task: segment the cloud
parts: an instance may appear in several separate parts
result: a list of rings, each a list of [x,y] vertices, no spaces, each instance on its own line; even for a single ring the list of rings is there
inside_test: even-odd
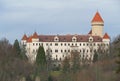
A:
[[[8,38],[12,38],[10,39],[12,42],[14,38],[19,38],[20,40],[21,33],[31,33],[35,30],[42,34],[48,34],[71,33],[77,33],[84,34],[88,32],[91,29],[90,22],[96,11],[98,10],[101,14],[105,21],[105,30],[106,32],[106,29],[109,34],[111,31],[108,29],[114,27],[114,28],[118,28],[120,26],[119,24],[120,20],[119,12],[120,14],[119,7],[119,0],[102,0],[104,1],[98,0],[0,0],[0,28],[3,30],[0,30],[1,34],[0,38],[1,37],[4,36],[6,33]],[[115,29],[114,29],[113,33],[114,32],[118,29]],[[110,24],[113,23],[115,24]],[[113,35],[112,33],[110,34]]]

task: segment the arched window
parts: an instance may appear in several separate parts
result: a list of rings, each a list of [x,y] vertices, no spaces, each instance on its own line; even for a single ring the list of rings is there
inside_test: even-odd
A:
[[[72,38],[72,42],[77,42],[77,39],[74,35]]]
[[[93,42],[93,37],[89,37],[89,42]]]
[[[55,36],[54,39],[55,42],[59,42],[59,40],[58,36]]]

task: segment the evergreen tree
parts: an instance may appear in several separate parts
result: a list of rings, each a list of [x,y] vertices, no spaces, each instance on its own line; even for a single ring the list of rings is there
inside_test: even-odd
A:
[[[18,55],[20,55],[21,51],[18,40],[16,39],[14,43],[13,47]]]
[[[98,62],[98,56],[97,52],[95,52],[93,58],[93,62],[94,64],[97,60]]]
[[[14,43],[13,47],[18,57],[19,58],[23,60],[27,60],[27,57],[25,53],[26,53],[25,48],[23,45],[20,49],[20,46],[18,40],[16,39]]]
[[[47,64],[46,59],[45,52],[43,46],[40,46],[38,49],[37,55],[36,58],[36,63],[39,67],[39,65],[42,66],[46,66],[46,62]]]

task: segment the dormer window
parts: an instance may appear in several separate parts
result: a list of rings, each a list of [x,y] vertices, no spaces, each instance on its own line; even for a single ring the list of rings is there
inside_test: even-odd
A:
[[[72,42],[76,42],[77,40],[78,39],[74,36],[72,39]]]
[[[89,37],[89,42],[93,42],[93,37]]]
[[[56,37],[54,37],[54,41],[57,42],[59,41],[59,39],[56,35]]]

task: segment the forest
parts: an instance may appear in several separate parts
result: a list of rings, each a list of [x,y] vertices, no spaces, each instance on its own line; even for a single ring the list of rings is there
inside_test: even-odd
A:
[[[80,64],[80,60],[78,52],[71,52],[72,57],[71,58],[67,57],[62,61],[62,66],[60,67],[53,67],[52,64],[52,60],[49,55],[49,53],[46,57],[43,45],[39,47],[37,54],[35,63],[31,64],[28,60],[27,56],[24,54],[26,53],[24,45],[22,48],[19,44],[19,41],[16,39],[14,43],[15,44],[10,44],[9,40],[8,40],[5,38],[1,39],[0,42],[0,81],[120,81],[120,35],[119,35],[113,39],[112,40],[110,46],[110,50],[109,54],[104,53],[100,52],[95,54],[93,60],[91,64],[85,63],[89,61],[85,61]]]

